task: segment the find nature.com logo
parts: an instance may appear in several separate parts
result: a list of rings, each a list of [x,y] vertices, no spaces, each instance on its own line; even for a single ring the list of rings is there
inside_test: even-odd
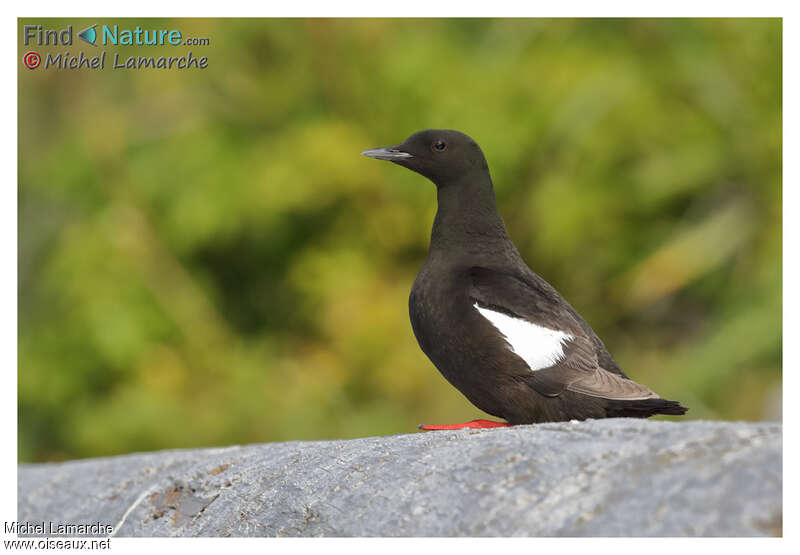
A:
[[[96,48],[100,46],[127,46],[136,47],[159,46],[210,46],[210,39],[206,37],[185,37],[179,29],[144,29],[138,25],[133,28],[121,28],[117,25],[107,25],[93,24],[77,33],[77,38],[86,44]],[[64,70],[85,69],[106,69],[106,51],[92,52],[88,55],[83,51],[73,52],[68,51],[40,53],[34,50],[28,50],[22,58],[23,65],[32,71],[43,65],[44,69],[52,68]],[[116,69],[207,69],[209,59],[205,56],[196,56],[189,51],[181,56],[122,56],[114,51],[109,68]],[[34,45],[48,47],[73,46],[73,26],[69,25],[63,29],[47,29],[40,25],[24,25],[23,30],[23,41],[25,46]]]

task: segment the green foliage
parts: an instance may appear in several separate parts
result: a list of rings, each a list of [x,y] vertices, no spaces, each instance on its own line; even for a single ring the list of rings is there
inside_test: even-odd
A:
[[[482,145],[492,170],[502,214],[525,259],[586,317],[630,376],[691,407],[690,418],[780,419],[781,335],[781,23],[777,19],[697,20],[232,20],[124,21],[125,26],[181,28],[185,36],[212,38],[210,47],[119,48],[126,55],[208,55],[206,71],[19,70],[19,458],[30,461],[109,455],[140,450],[409,432],[420,422],[453,421],[481,416],[435,370],[416,345],[407,316],[407,294],[426,251],[435,205],[434,186],[411,172],[357,155],[364,148],[394,144],[420,128],[445,127],[466,131]]]

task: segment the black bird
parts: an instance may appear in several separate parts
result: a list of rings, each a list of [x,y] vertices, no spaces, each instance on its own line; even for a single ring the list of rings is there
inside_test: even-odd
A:
[[[397,146],[365,150],[363,156],[390,161],[428,177],[437,187],[438,208],[433,225],[429,251],[410,293],[409,306],[411,323],[419,345],[443,376],[477,407],[508,422],[481,420],[445,426],[419,426],[422,430],[490,427],[591,418],[622,417],[647,417],[657,414],[682,415],[688,410],[678,402],[663,399],[648,388],[629,379],[588,324],[551,285],[527,267],[510,238],[496,206],[493,185],[483,152],[475,141],[459,131],[429,129],[414,134]]]

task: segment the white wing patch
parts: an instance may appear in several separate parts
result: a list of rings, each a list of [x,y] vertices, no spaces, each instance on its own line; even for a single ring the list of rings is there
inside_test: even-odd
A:
[[[512,317],[500,312],[480,307],[477,302],[473,306],[506,338],[511,350],[526,362],[532,371],[535,371],[550,367],[559,362],[565,358],[563,347],[565,342],[575,338],[571,334],[539,326],[525,320]]]

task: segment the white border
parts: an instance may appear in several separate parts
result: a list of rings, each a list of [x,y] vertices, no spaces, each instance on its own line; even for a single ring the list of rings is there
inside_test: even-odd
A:
[[[13,520],[16,514],[17,344],[17,111],[16,107],[18,54],[16,17],[124,17],[128,16],[191,17],[326,17],[446,17],[450,16],[483,17],[525,16],[530,17],[784,17],[784,145],[784,153],[795,154],[796,104],[800,98],[797,82],[797,26],[792,2],[772,1],[703,2],[680,0],[666,4],[616,0],[597,1],[521,2],[495,0],[481,3],[420,0],[266,3],[254,6],[250,1],[231,0],[207,5],[185,1],[169,3],[141,0],[132,4],[99,2],[65,3],[48,0],[1,8],[12,13],[2,19],[2,72],[7,78],[1,112],[3,137],[2,168],[7,175],[2,190],[0,241],[3,264],[2,281],[2,353],[6,375],[3,384],[3,443],[0,520]],[[797,468],[796,411],[792,402],[784,402],[784,423],[791,432],[785,435],[784,503],[784,540],[620,539],[398,539],[394,540],[334,539],[315,540],[301,539],[264,540],[260,539],[181,539],[179,547],[209,553],[234,547],[248,552],[278,551],[282,552],[341,551],[349,554],[381,552],[385,554],[448,549],[462,553],[481,553],[498,548],[520,553],[535,549],[559,551],[634,553],[641,555],[643,548],[649,553],[737,552],[738,550],[796,551],[796,505],[797,479],[793,471]],[[784,367],[791,370],[784,375],[784,397],[788,400],[797,389],[792,370],[797,368],[797,286],[800,282],[795,248],[800,238],[797,216],[797,169],[793,158],[784,156],[784,220]],[[112,539],[113,551],[138,554],[143,549],[176,548],[176,544],[163,539]]]

